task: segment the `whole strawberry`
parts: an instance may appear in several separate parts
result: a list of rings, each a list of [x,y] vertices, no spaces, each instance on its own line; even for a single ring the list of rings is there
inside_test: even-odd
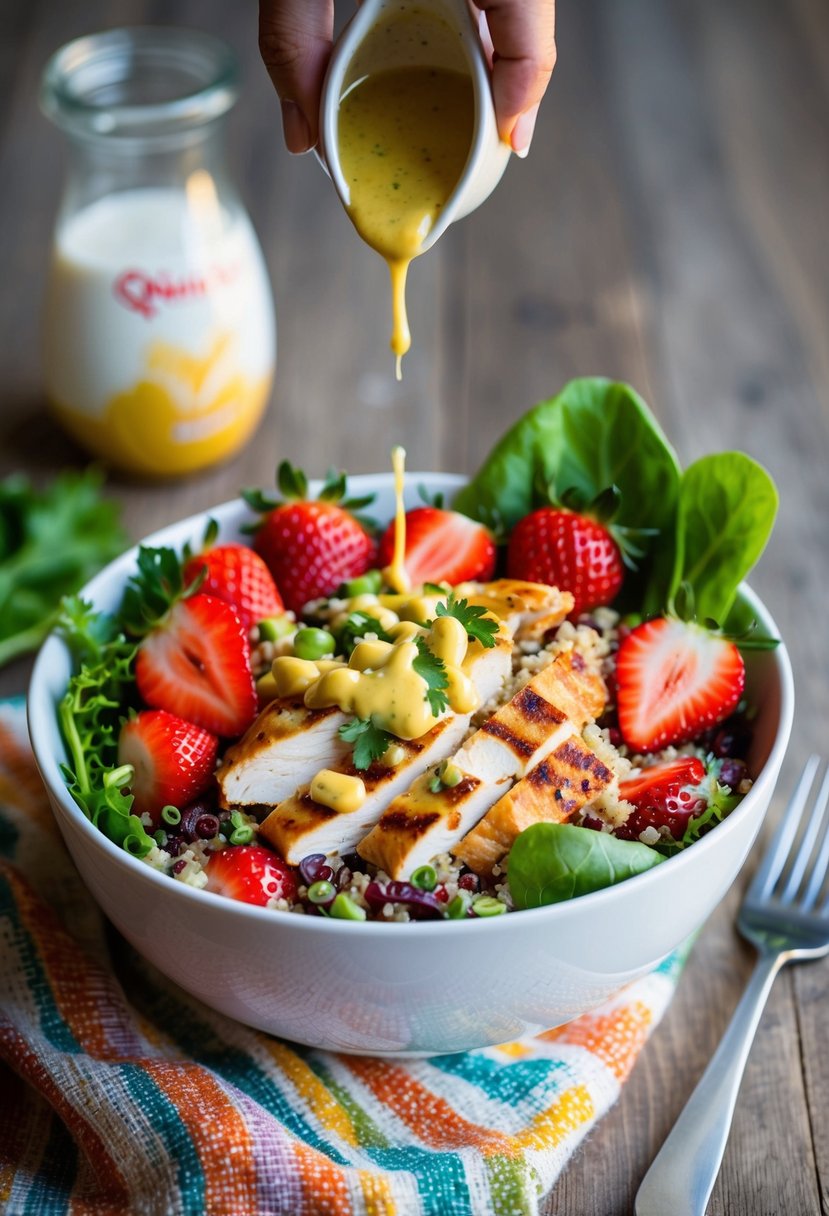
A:
[[[571,593],[574,598],[573,617],[611,603],[620,591],[624,577],[623,559],[620,549],[607,527],[593,518],[562,507],[543,506],[520,520],[510,535],[507,556],[508,577],[552,585]]]
[[[483,525],[462,514],[434,505],[423,505],[407,512],[404,566],[412,586],[419,586],[427,582],[455,584],[472,580],[489,580],[495,569],[496,549],[492,533]],[[380,540],[378,564],[382,567],[388,566],[394,557],[395,525],[392,521]]]
[[[253,509],[265,513],[255,535],[254,548],[263,559],[277,584],[286,608],[299,614],[310,600],[330,595],[344,582],[362,574],[375,564],[376,543],[352,512],[368,504],[371,498],[344,501],[345,475],[330,474],[317,500],[307,499],[307,478],[285,460],[279,467],[277,479],[284,501],[270,501],[257,491],[245,491],[244,498]]]
[[[235,611],[246,633],[258,621],[281,614],[285,608],[271,573],[262,558],[248,546],[236,543],[214,544],[216,533],[215,521],[211,521],[206,532],[203,551],[186,558],[183,571],[184,583],[189,585],[202,575],[199,591],[228,603]]]

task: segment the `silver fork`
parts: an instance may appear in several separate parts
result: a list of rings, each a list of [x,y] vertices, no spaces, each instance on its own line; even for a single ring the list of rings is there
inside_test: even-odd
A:
[[[785,963],[819,958],[829,953],[829,897],[818,900],[829,865],[829,768],[825,774],[804,827],[799,845],[795,843],[820,763],[814,755],[807,762],[790,803],[744,899],[736,922],[740,931],[758,949],[759,957],[749,984],[712,1059],[641,1184],[635,1200],[635,1216],[703,1216],[723,1158],[742,1076],[754,1035],[774,979]]]

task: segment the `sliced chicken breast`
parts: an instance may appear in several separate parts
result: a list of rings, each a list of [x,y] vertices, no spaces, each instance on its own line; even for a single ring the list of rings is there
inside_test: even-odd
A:
[[[572,734],[497,801],[471,831],[451,851],[457,859],[483,877],[491,874],[493,867],[504,860],[519,833],[536,822],[566,822],[582,807],[599,795],[614,780],[614,775],[579,735]]]
[[[463,775],[458,786],[431,791],[434,774],[428,774],[390,804],[370,833],[357,846],[358,853],[396,878],[404,877],[436,855],[453,847],[508,790],[516,777],[521,777],[602,710],[607,693],[600,675],[589,667],[576,651],[562,652],[480,727],[454,756],[452,763]]]
[[[484,607],[504,620],[511,633],[519,640],[533,640],[541,637],[544,632],[558,627],[573,609],[574,599],[570,593],[549,585],[505,578],[485,583],[465,583],[456,588],[457,598],[467,598],[471,604]]]
[[[365,799],[358,809],[343,814],[313,799],[308,781],[280,803],[261,825],[259,831],[270,840],[291,865],[314,852],[345,852],[351,850],[378,819],[386,806],[428,768],[449,756],[457,747],[468,728],[471,715],[449,715],[440,720],[432,730],[418,739],[395,741],[406,755],[394,768],[377,763],[367,770],[355,770],[350,749],[337,764],[318,764],[314,771],[327,766],[340,774],[361,779],[365,789]],[[476,643],[470,646],[463,669],[473,682],[482,703],[496,694],[510,673],[512,642],[504,631],[496,637],[494,646],[485,649]]]
[[[217,774],[222,806],[276,805],[296,790],[297,786],[309,781],[318,770],[336,765],[349,753],[349,746],[339,738],[338,730],[347,718],[337,707],[317,710],[308,709],[301,697],[277,699],[266,706],[239,742],[227,750],[223,764]]]

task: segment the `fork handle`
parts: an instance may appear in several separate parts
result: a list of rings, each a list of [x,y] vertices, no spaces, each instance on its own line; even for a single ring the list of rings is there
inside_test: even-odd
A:
[[[703,1216],[720,1167],[728,1137],[736,1100],[753,1038],[775,976],[787,959],[784,953],[761,954],[747,987],[735,1010],[726,1032],[700,1080],[643,1180],[636,1197],[634,1216]]]

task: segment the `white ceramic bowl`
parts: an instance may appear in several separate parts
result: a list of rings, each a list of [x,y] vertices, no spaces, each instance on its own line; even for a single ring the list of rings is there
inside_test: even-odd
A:
[[[90,824],[67,792],[58,767],[65,755],[55,712],[70,673],[70,659],[61,639],[51,636],[38,656],[29,693],[29,724],[34,751],[62,834],[89,890],[118,930],[154,965],[208,1005],[247,1024],[310,1045],[340,1051],[403,1056],[450,1052],[499,1043],[558,1025],[598,1005],[622,985],[648,971],[702,924],[732,884],[762,824],[789,737],[793,712],[792,676],[786,649],[749,654],[747,692],[759,709],[749,764],[757,779],[751,791],[726,821],[685,852],[617,886],[553,906],[485,920],[401,924],[348,922],[271,912],[188,887],[154,871],[115,846]],[[84,594],[102,609],[115,609],[137,556],[134,548],[111,564],[88,585]],[[392,516],[392,479],[388,474],[350,478],[354,494],[377,493],[374,516],[386,520]],[[200,543],[206,516],[200,515],[168,527],[147,539],[150,544]],[[246,507],[237,500],[213,510],[224,539],[241,539],[240,526],[251,518]],[[451,496],[464,480],[452,475],[412,474],[407,480],[407,505],[415,505],[418,483]],[[775,634],[776,627],[761,602],[751,597],[761,628]]]

